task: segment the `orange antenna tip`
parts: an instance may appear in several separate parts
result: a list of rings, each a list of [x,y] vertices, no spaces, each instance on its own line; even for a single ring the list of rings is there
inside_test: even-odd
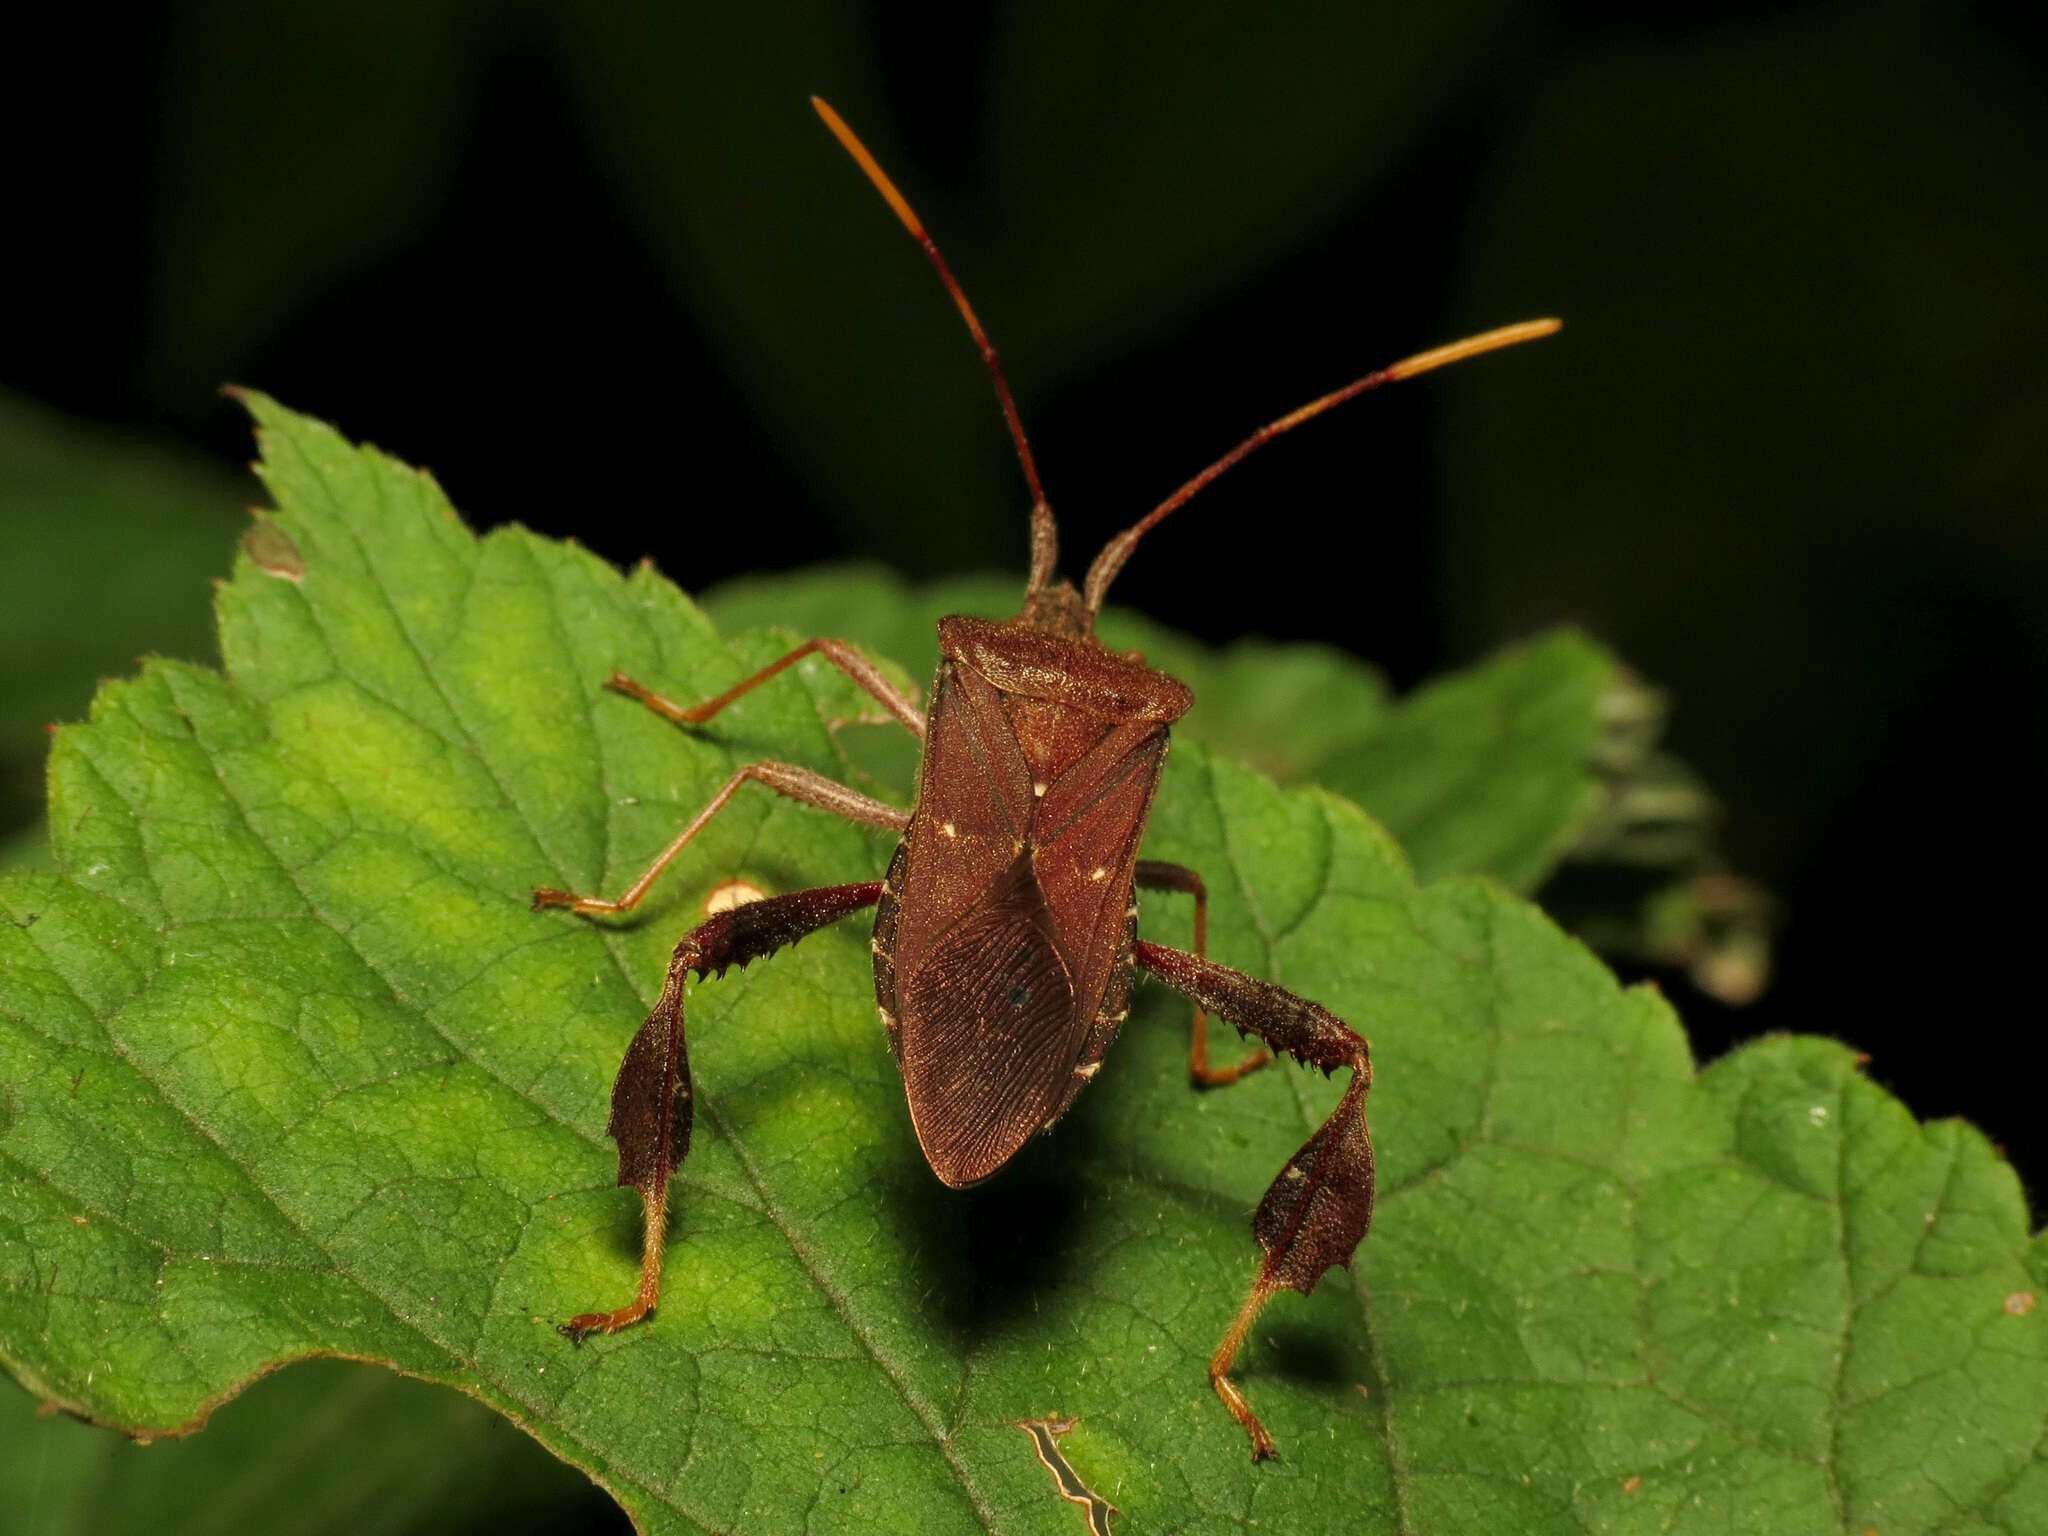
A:
[[[1050,514],[1022,423],[995,351],[963,290],[953,277],[943,257],[913,209],[861,141],[828,103],[814,95],[810,100],[819,117],[883,197],[908,232],[917,240],[940,278],[981,353],[1011,435],[1033,502],[1033,588],[1036,592],[1042,565],[1049,579],[1052,554]]]
[[[1396,363],[1383,370],[1387,382],[1398,381],[1491,351],[1554,334],[1562,328],[1562,321],[1556,318],[1543,318],[1506,326],[1420,353]]]
[[[819,117],[879,192],[908,231],[921,242],[927,238],[924,227],[912,208],[858,137],[830,105],[820,97],[813,95],[810,100]]]
[[[1488,352],[1555,333],[1563,324],[1557,318],[1544,318],[1510,325],[1419,353],[1322,396],[1264,426],[1181,487],[1145,517],[1110,540],[1094,560],[1084,581],[1084,606],[1091,615],[1099,613],[1108,588],[1144,534],[1185,503],[1218,476],[1265,443],[1370,390]]]

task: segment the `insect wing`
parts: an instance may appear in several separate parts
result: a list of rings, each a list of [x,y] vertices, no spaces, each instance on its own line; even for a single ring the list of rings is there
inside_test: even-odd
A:
[[[1088,1024],[1026,841],[1036,802],[1028,768],[994,691],[984,680],[950,660],[942,664],[935,685],[918,808],[911,828],[892,943],[895,998],[882,1000],[898,1019],[898,1048],[912,1120],[928,1160],[941,1181],[960,1188],[995,1173],[1056,1109],[1062,1085],[1085,1041]]]
[[[1027,850],[1021,851],[975,905],[953,924],[904,989],[905,1018],[903,1068],[919,1140],[940,1179],[957,1187],[978,1182],[997,1171],[1062,1104],[1067,1079],[1088,1033],[1089,1018],[1077,1006],[1073,978],[1055,940],[1051,915]]]
[[[882,999],[893,1018],[913,1123],[935,1173],[952,1186],[976,1183],[998,1170],[1038,1130],[1059,1116],[1080,1086],[1075,1072],[1097,1030],[1098,1013],[1122,957],[1132,869],[1166,746],[1163,724],[1104,720],[1051,701],[1028,701],[1002,691],[964,658],[948,658],[936,681],[918,811],[910,834],[898,918],[891,928],[893,999]]]
[[[1102,1002],[1116,966],[1129,963],[1121,949],[1139,848],[1168,745],[1164,726],[1127,723],[1104,730],[1097,744],[1048,788],[1029,834],[1037,876],[1045,893],[1059,940],[1077,978],[1077,991],[1092,1016]]]

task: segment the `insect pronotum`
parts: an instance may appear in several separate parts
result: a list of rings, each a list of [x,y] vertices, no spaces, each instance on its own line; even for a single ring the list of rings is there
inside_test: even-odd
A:
[[[1212,1388],[1249,1436],[1255,1461],[1274,1455],[1274,1444],[1228,1373],[1255,1319],[1276,1290],[1309,1291],[1332,1265],[1348,1264],[1371,1219],[1374,1160],[1363,1106],[1371,1075],[1367,1041],[1318,1004],[1205,958],[1207,892],[1197,871],[1138,856],[1173,725],[1194,702],[1185,685],[1099,643],[1092,631],[1108,588],[1143,536],[1217,476],[1269,440],[1377,386],[1557,330],[1555,319],[1513,325],[1418,354],[1326,394],[1256,431],[1103,547],[1078,589],[1057,574],[1057,528],[1009,388],[979,319],[910,205],[835,111],[814,97],[814,108],[928,256],[982,353],[1031,495],[1029,575],[1020,614],[1004,623],[954,616],[939,621],[940,662],[926,713],[843,640],[814,638],[715,698],[681,706],[619,672],[607,684],[682,726],[700,727],[741,696],[813,653],[829,660],[923,743],[914,807],[906,812],[795,765],[764,761],[741,768],[616,900],[536,889],[533,904],[592,914],[629,912],[682,850],[748,781],[824,811],[900,835],[883,879],[776,895],[712,914],[676,945],[658,1001],[629,1046],[614,1086],[608,1130],[619,1146],[619,1183],[637,1188],[646,1207],[642,1271],[636,1296],[615,1311],[576,1315],[560,1329],[572,1339],[629,1326],[656,1307],[671,1175],[687,1152],[693,1113],[683,1020],[687,980],[748,963],[864,908],[876,908],[872,952],[880,1018],[900,1067],[919,1148],[942,1183],[964,1189],[997,1174],[1033,1134],[1055,1123],[1098,1068],[1126,1015],[1134,973],[1141,969],[1194,1001],[1189,1071],[1199,1085],[1228,1084],[1283,1052],[1310,1066],[1353,1074],[1336,1108],[1272,1181],[1252,1220],[1263,1261],[1208,1367]],[[1187,893],[1196,904],[1192,953],[1139,937],[1136,890]],[[1206,1053],[1208,1012],[1266,1043],[1234,1064],[1212,1067]]]

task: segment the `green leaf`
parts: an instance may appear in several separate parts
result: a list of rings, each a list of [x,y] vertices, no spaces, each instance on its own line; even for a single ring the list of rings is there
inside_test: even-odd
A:
[[[1616,663],[1603,649],[1578,634],[1562,632],[1499,654],[1465,672],[1431,683],[1403,700],[1368,737],[1318,765],[1316,780],[1366,806],[1394,833],[1425,881],[1456,873],[1486,872],[1517,890],[1533,890],[1552,872],[1607,794],[1596,772],[1595,751],[1601,736],[1600,702],[1613,683]]]
[[[1240,1379],[1284,1455],[1261,1468],[1207,1389],[1203,1365],[1255,1269],[1247,1219],[1261,1189],[1332,1101],[1335,1086],[1286,1068],[1204,1096],[1185,1087],[1186,1008],[1148,987],[1102,1075],[1064,1122],[984,1190],[947,1193],[922,1166],[873,1006],[865,934],[850,925],[693,994],[698,1142],[678,1178],[662,1309],[653,1322],[572,1350],[550,1324],[631,1290],[639,1213],[602,1134],[607,1082],[680,933],[733,874],[772,890],[874,876],[886,842],[802,808],[743,795],[665,879],[639,920],[611,926],[525,908],[533,884],[616,890],[739,763],[766,756],[838,768],[831,722],[859,711],[838,674],[812,663],[688,734],[598,687],[615,664],[688,698],[734,681],[784,642],[756,632],[726,644],[672,586],[512,529],[474,540],[428,479],[253,396],[278,528],[300,560],[242,557],[219,601],[226,674],[155,662],[57,739],[50,815],[60,873],[0,880],[0,1359],[45,1402],[144,1434],[195,1428],[218,1398],[276,1362],[323,1351],[376,1359],[477,1395],[604,1484],[648,1530],[1080,1530],[1017,1420],[1077,1417],[1062,1449],[1077,1473],[1121,1510],[1119,1530],[1445,1531],[2038,1529],[2048,1516],[2046,1244],[2033,1240],[2012,1171],[1966,1126],[1920,1127],[1831,1041],[1770,1040],[1696,1075],[1675,1018],[1653,991],[1627,990],[1536,910],[1484,880],[1417,886],[1394,842],[1343,799],[1273,783],[1192,743],[1173,757],[1146,849],[1202,868],[1214,897],[1213,953],[1328,1004],[1374,1039],[1382,1203],[1353,1273],[1276,1301],[1254,1331]],[[1185,902],[1148,901],[1148,931],[1185,942]]]

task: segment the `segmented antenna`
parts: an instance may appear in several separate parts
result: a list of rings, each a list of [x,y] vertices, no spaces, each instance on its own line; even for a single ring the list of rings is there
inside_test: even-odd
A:
[[[1036,592],[1051,581],[1057,560],[1056,529],[1021,419],[994,348],[971,305],[919,217],[862,142],[829,104],[815,95],[810,100],[816,112],[888,204],[908,232],[918,241],[949,293],[977,345],[992,380],[1032,498],[1032,561],[1028,592]]]
[[[1140,521],[1109,540],[1090,568],[1084,586],[1084,606],[1091,617],[1099,613],[1108,587],[1126,563],[1141,537],[1211,482],[1262,445],[1326,411],[1372,389],[1484,353],[1553,334],[1561,328],[1561,320],[1549,318],[1515,324],[1422,352],[1365,376],[1344,387],[1323,396],[1262,427],[1187,482]]]
[[[1089,620],[1098,614],[1109,586],[1126,563],[1142,536],[1229,468],[1272,439],[1369,390],[1487,352],[1549,335],[1562,328],[1559,320],[1546,318],[1507,326],[1411,356],[1319,398],[1262,427],[1187,482],[1141,520],[1110,540],[1091,565],[1084,586],[1084,607]],[[818,115],[924,250],[978,346],[990,376],[1032,498],[1031,567],[1026,599],[1052,583],[1057,559],[1056,527],[1017,408],[995,351],[971,305],[920,218],[862,142],[829,104],[815,95],[810,99]]]

